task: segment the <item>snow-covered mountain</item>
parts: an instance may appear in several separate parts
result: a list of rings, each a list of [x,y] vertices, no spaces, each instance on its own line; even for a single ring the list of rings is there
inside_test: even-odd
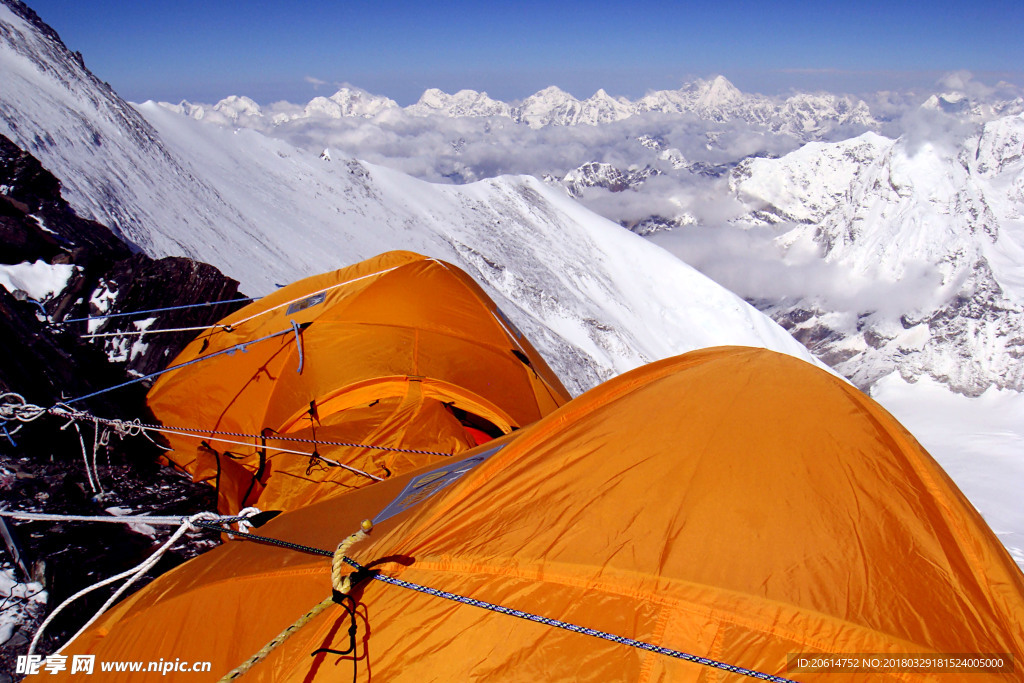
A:
[[[601,125],[645,114],[689,115],[714,123],[741,122],[763,127],[774,133],[790,135],[801,140],[818,139],[841,127],[859,132],[878,128],[880,124],[864,101],[852,97],[823,93],[801,93],[786,97],[771,97],[741,92],[722,75],[708,80],[697,80],[677,90],[654,91],[634,101],[610,95],[602,89],[582,100],[555,86],[550,86],[518,102],[503,102],[473,90],[462,90],[452,95],[437,89],[427,89],[417,103],[401,108],[391,99],[346,86],[329,98],[317,97],[305,105],[277,105],[267,112],[249,107],[249,99],[231,96],[211,106],[186,103],[164,105],[199,119],[208,118],[211,110],[225,113],[225,117],[216,122],[266,129],[285,122],[308,118],[374,117],[383,113],[392,114],[399,111],[410,116],[477,117],[500,117],[534,128],[553,126]],[[245,101],[245,117],[232,116],[241,101]]]
[[[417,103],[405,108],[405,112],[419,116],[440,115],[450,117],[462,117],[466,116],[477,117],[497,116],[511,118],[512,114],[511,106],[503,102],[492,99],[487,94],[471,90],[461,90],[453,95],[448,94],[436,88],[432,88],[425,91]]]
[[[609,376],[648,361],[703,346],[728,343],[768,346],[811,359],[807,351],[765,316],[659,248],[584,209],[561,192],[529,177],[503,177],[463,186],[439,186],[414,179],[399,172],[334,155],[332,162],[251,130],[213,126],[149,102],[134,110],[101,84],[21,4],[8,0],[0,5],[0,66],[6,77],[0,95],[0,111],[17,113],[3,120],[0,132],[26,147],[67,184],[68,200],[80,213],[111,224],[151,255],[199,255],[242,283],[249,293],[259,294],[304,275],[333,269],[390,249],[409,249],[453,261],[480,281],[539,348],[568,385],[578,392]],[[230,111],[246,111],[249,105],[238,101]]]
[[[933,94],[921,105],[922,109],[942,112],[956,115],[980,122],[987,122],[1001,117],[1015,115],[1024,112],[1024,98],[1018,97],[1008,100],[980,101],[962,92],[954,91],[946,93]]]
[[[589,162],[570,171],[561,178],[553,178],[549,180],[560,183],[570,196],[576,198],[581,197],[586,189],[596,187],[604,188],[612,192],[620,192],[638,187],[649,178],[660,173],[657,169],[647,166],[640,168],[632,167],[623,171],[608,163],[596,162]]]
[[[0,3],[0,70],[3,74],[3,86],[0,90],[0,132],[38,158],[62,181],[65,196],[80,214],[116,229],[127,240],[150,254],[200,256],[190,244],[158,226],[175,225],[195,231],[205,230],[233,211],[211,187],[194,176],[189,167],[169,151],[152,126],[133,108],[85,68],[83,59],[69,52],[58,36],[21,2],[11,0]],[[181,212],[182,197],[190,197],[191,211]]]
[[[317,96],[304,105],[295,105],[287,103],[277,103],[266,111],[249,97],[233,95],[225,98],[213,105],[196,104],[184,100],[177,104],[161,103],[165,108],[195,119],[223,125],[260,129],[269,126],[277,126],[297,119],[310,120],[353,118],[373,118],[385,112],[399,109],[397,103],[389,98],[374,95],[358,88],[345,86],[329,97]]]
[[[589,98],[581,101],[555,86],[551,86],[526,98],[519,106],[512,109],[510,117],[515,121],[532,127],[581,125],[596,125],[625,119],[633,114],[629,101],[624,98],[613,98],[602,89]]]
[[[305,106],[301,114],[290,114],[286,112],[280,112],[273,115],[272,120],[276,124],[297,118],[334,118],[351,117],[372,118],[383,112],[389,111],[398,107],[397,103],[389,98],[374,95],[360,89],[345,86],[341,88],[334,94],[328,98],[322,97],[316,97]]]
[[[775,243],[785,250],[813,244],[849,287],[846,301],[836,308],[835,296],[816,296],[809,290],[804,299],[772,304],[771,314],[861,386],[866,386],[897,369],[908,382],[927,375],[967,395],[979,395],[992,386],[1024,391],[1024,221],[1024,115],[996,119],[964,139],[943,143],[906,136],[894,141],[872,133],[838,143],[811,143],[779,159],[749,159],[735,168],[731,180],[734,192],[752,208],[746,222],[775,225],[780,234]],[[873,300],[854,301],[858,290],[874,292]]]

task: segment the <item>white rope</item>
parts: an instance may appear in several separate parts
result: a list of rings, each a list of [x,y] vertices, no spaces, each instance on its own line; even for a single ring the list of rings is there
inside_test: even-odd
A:
[[[124,578],[129,579],[117,589],[88,621],[68,640],[51,654],[56,655],[65,649],[83,633],[132,585],[147,572],[154,567],[168,550],[188,531],[200,531],[193,523],[203,519],[211,521],[237,521],[241,524],[240,516],[224,517],[211,512],[202,512],[186,518],[177,517],[175,522],[179,527],[166,542],[144,561],[135,567],[85,588],[68,598],[49,614],[40,626],[29,645],[28,656],[33,655],[46,629],[59,613],[82,596]],[[260,513],[259,508],[247,508],[241,512],[249,513],[246,517]],[[102,518],[93,518],[86,521],[115,521]],[[150,525],[160,518],[145,518]],[[76,516],[61,516],[70,519]]]
[[[181,515],[175,516],[153,516],[141,515],[131,516],[101,515],[92,516],[26,512],[20,511],[0,510],[0,517],[4,517],[29,521],[89,522],[108,523],[116,523],[132,525],[167,526],[180,526],[185,518]],[[221,518],[221,523],[228,520],[236,521],[237,516]]]
[[[97,494],[97,488],[93,478],[83,437],[77,421],[72,421],[70,424],[74,426],[78,435],[81,448],[84,465],[89,485],[93,493]],[[64,429],[67,425],[66,425],[60,429]]]
[[[189,530],[196,530],[192,522],[205,518],[218,517],[212,513],[204,512],[190,517],[180,522],[180,526],[162,546],[143,562],[133,568],[92,585],[71,596],[48,615],[35,634],[28,650],[28,655],[32,656],[45,630],[58,614],[79,598],[93,591],[124,578],[129,579],[118,588],[89,620],[66,642],[51,654],[56,655],[60,653],[86,630],[132,585],[156,564],[169,549]]]
[[[100,480],[97,459],[98,451],[100,444],[100,428],[98,420],[94,417],[93,421],[94,429],[94,433],[92,457],[92,468],[99,491],[98,495],[104,497],[105,493]]]
[[[249,521],[249,518],[262,513],[258,507],[247,507],[239,510],[237,517],[244,518],[239,520],[238,521],[238,529],[240,533],[248,534],[254,525]]]
[[[372,277],[384,274],[408,264],[404,264],[372,273],[339,283],[311,292],[306,293],[296,298],[271,307],[242,319],[231,323],[226,327],[235,328],[241,325],[263,315],[316,295],[322,293]]]
[[[249,520],[249,518],[261,513],[260,509],[256,507],[247,507],[242,509],[238,513],[238,517],[245,517],[242,519],[238,520],[238,530],[240,534],[249,534],[254,525]],[[230,534],[229,538],[234,538]]]
[[[129,331],[98,333],[91,333],[79,335],[80,338],[85,339],[110,337],[153,334],[182,332],[203,331],[213,328],[230,329],[226,326],[221,324],[214,324],[216,325],[190,327]]]
[[[153,439],[149,434],[142,430],[141,435],[146,439],[155,446],[161,450],[168,452],[174,450],[171,448],[160,444]]]
[[[5,422],[15,420],[22,422],[30,422],[35,420],[47,413],[47,409],[37,405],[27,403],[25,398],[21,395],[15,392],[0,393],[0,421]]]

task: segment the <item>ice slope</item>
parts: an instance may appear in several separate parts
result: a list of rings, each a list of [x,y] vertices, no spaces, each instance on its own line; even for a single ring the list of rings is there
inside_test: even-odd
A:
[[[64,45],[55,32],[23,9],[0,2],[0,132],[37,158],[62,181],[64,198],[82,215],[104,223],[149,253],[200,256],[189,245],[176,239],[174,232],[154,230],[154,226],[177,224],[195,231],[233,212],[209,187],[196,179],[184,165],[170,155],[147,122],[106,84],[98,80]],[[183,197],[188,197],[193,210],[180,212]]]
[[[921,442],[977,508],[1020,566],[1024,569],[1024,508],[1020,504],[1020,493],[1024,488],[1024,434],[1020,431],[1024,418],[1024,394],[991,388],[982,395],[974,398],[953,394],[943,385],[926,378],[910,385],[896,375],[890,375],[876,384],[872,392],[873,397],[887,407]]]

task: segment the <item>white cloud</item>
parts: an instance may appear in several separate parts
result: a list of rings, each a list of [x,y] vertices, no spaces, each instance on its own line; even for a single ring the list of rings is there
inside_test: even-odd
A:
[[[798,243],[787,249],[781,248],[775,239],[790,226],[782,225],[744,229],[721,225],[690,226],[667,233],[657,234],[652,240],[719,283],[745,298],[778,301],[803,301],[829,311],[854,314],[868,314],[887,319],[897,318],[906,312],[927,310],[941,303],[936,297],[942,293],[942,278],[935,265],[922,263],[909,265],[903,278],[897,282],[889,282],[867,277],[841,265],[824,261],[817,243],[809,242]]]

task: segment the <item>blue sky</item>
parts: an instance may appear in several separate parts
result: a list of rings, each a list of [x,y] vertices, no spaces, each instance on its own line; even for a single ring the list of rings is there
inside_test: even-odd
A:
[[[318,94],[330,95],[340,83],[349,83],[410,105],[427,87],[483,89],[498,99],[518,100],[552,83],[582,98],[602,87],[614,95],[636,97],[651,89],[675,88],[693,78],[722,73],[743,90],[768,93],[824,88],[847,92],[931,86],[944,73],[964,68],[991,85],[1001,79],[1024,86],[1024,2],[1018,0],[905,2],[866,0],[857,3],[726,0],[699,2],[520,1],[516,3],[281,0],[275,2],[228,0],[28,0],[28,4],[58,31],[70,49],[81,51],[89,68],[127,99],[213,102],[231,94],[247,95],[263,104],[282,99],[303,103]]]

